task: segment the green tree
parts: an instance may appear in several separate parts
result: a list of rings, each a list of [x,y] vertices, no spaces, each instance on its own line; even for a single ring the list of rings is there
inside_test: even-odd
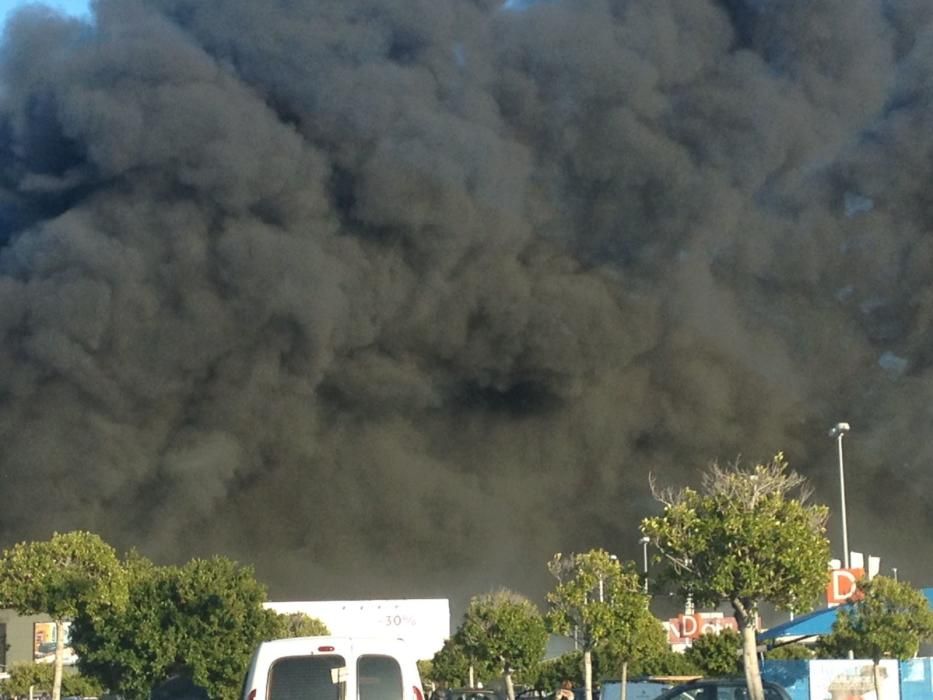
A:
[[[611,633],[593,652],[596,656],[595,665],[598,670],[597,677],[601,680],[609,677],[620,678],[623,691],[622,700],[625,700],[625,688],[629,674],[640,675],[659,657],[664,656],[669,649],[666,632],[661,622],[648,609],[649,597],[643,593],[641,578],[632,565],[627,570],[622,566],[623,576],[627,578],[629,588],[619,587],[614,593],[613,603],[616,620]]]
[[[816,658],[816,650],[812,647],[808,645],[800,643],[789,643],[767,650],[764,655],[765,659],[772,660],[810,660]]]
[[[702,672],[684,653],[680,653],[668,648],[662,654],[643,660],[638,668],[637,674],[645,676],[680,676],[684,677],[701,676]]]
[[[751,700],[763,700],[763,691],[756,649],[756,632],[759,604],[766,601],[783,610],[799,611],[807,604],[815,603],[827,580],[826,564],[830,555],[824,527],[829,513],[826,507],[806,504],[809,495],[803,477],[789,471],[781,453],[772,460],[747,471],[736,465],[724,469],[714,463],[703,476],[701,492],[686,488],[678,492],[652,490],[664,508],[663,515],[644,519],[641,528],[660,553],[661,579],[674,584],[682,596],[692,595],[699,604],[713,606],[726,602],[732,606],[743,642],[743,666]]]
[[[108,615],[93,617],[77,616],[73,622],[71,630],[72,645],[78,655],[78,666],[82,673],[98,679],[110,691],[132,698],[145,698],[154,684],[165,677],[166,671],[178,657],[178,645],[173,627],[173,582],[178,570],[172,567],[160,567],[132,551],[123,563],[124,577],[128,587],[128,601],[125,607]]]
[[[44,691],[51,691],[54,680],[54,666],[50,664],[26,663],[18,663],[11,666],[9,670],[10,678],[0,681],[0,696],[19,697],[29,696],[30,686],[37,693]],[[64,673],[62,680],[62,695],[87,697],[100,695],[103,689],[97,681],[86,677],[78,673]]]
[[[592,700],[593,676],[593,652],[600,646],[625,664],[665,637],[660,623],[649,611],[641,580],[633,566],[623,566],[620,561],[603,550],[598,549],[565,557],[558,552],[547,566],[558,582],[555,589],[547,595],[549,608],[546,619],[554,633],[568,635],[575,633],[583,651],[583,671],[587,700]]]
[[[260,641],[274,637],[280,623],[275,612],[262,608],[266,589],[256,581],[252,570],[226,558],[195,559],[180,567],[158,567],[135,553],[126,562],[125,569],[129,587],[129,602],[125,609],[94,618],[78,616],[72,625],[72,638],[82,672],[100,679],[109,689],[131,698],[145,698],[156,684],[174,675],[188,678],[217,700],[233,700],[238,696],[242,679],[253,651]]]
[[[876,697],[880,697],[880,660],[885,657],[907,660],[917,654],[921,643],[933,639],[933,612],[924,594],[904,582],[881,576],[876,576],[870,580],[859,580],[854,602],[839,609],[831,633],[820,640],[819,647],[823,652],[841,659],[851,651],[857,658],[872,658]]]
[[[18,697],[28,696],[31,688],[37,693],[45,691],[51,692],[54,679],[54,666],[49,664],[25,663],[18,663],[12,665],[9,669],[10,678],[0,681],[0,695]]]
[[[533,687],[537,690],[549,693],[554,692],[564,680],[569,680],[576,686],[584,685],[583,670],[583,659],[582,652],[571,651],[554,658],[544,660],[538,665],[536,674],[532,683]]]
[[[418,669],[419,675],[426,687],[436,684],[436,680],[432,660],[428,659],[419,659],[416,663]]]
[[[627,574],[633,587],[629,595],[619,598],[616,610],[617,622],[611,635],[594,648],[594,674],[601,680],[608,678],[621,678],[622,700],[626,700],[625,689],[629,675],[641,675],[669,650],[666,631],[660,621],[648,611],[648,599],[640,585],[641,580],[633,566]]]
[[[548,693],[554,692],[564,680],[570,680],[576,687],[585,686],[582,651],[570,651],[560,656],[545,660],[540,663],[531,684],[534,689]],[[639,657],[630,664],[629,671],[631,676],[666,675],[684,676],[689,675],[700,675],[697,669],[686,660],[684,654],[673,652],[667,644],[665,639],[663,644],[651,653]],[[593,678],[601,680],[620,677],[619,669],[622,662],[611,645],[598,645],[594,650],[592,656]]]
[[[469,682],[472,660],[460,641],[454,637],[445,640],[443,647],[432,657],[432,681],[445,684],[450,687],[459,686],[466,686]],[[481,673],[486,669],[480,669]],[[489,675],[493,675],[490,670]]]
[[[708,633],[700,635],[685,652],[687,659],[699,669],[703,675],[714,676],[732,676],[740,673],[741,638],[737,632],[728,628],[722,630],[718,633]]]
[[[509,700],[515,700],[513,674],[528,675],[543,658],[546,647],[548,635],[543,618],[534,604],[524,597],[504,589],[475,597],[471,600],[462,624],[455,635],[469,657],[483,660],[486,666],[498,668],[502,674]]]
[[[193,559],[180,569],[174,600],[178,612],[177,625],[181,633],[181,652],[179,660],[191,669],[194,681],[207,690],[210,697],[234,700],[238,695],[242,679],[254,650],[261,641],[269,638],[269,628],[275,624],[276,613],[262,607],[267,598],[265,587],[256,580],[253,569],[226,558],[217,556],[210,559]]]
[[[94,618],[120,610],[126,601],[126,586],[116,551],[96,535],[82,530],[66,533],[54,533],[48,541],[22,542],[4,551],[0,560],[0,603],[25,615],[45,614],[52,618],[56,628],[56,645],[51,700],[60,700],[62,683],[65,641],[65,622],[79,615]]]
[[[293,613],[289,614],[278,614],[276,628],[273,638],[288,638],[314,636],[325,636],[331,634],[325,623],[304,613]]]

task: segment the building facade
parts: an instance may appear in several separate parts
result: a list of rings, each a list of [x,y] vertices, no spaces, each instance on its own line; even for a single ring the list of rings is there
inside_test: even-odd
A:
[[[0,672],[6,672],[13,664],[31,662],[41,659],[44,645],[54,642],[54,628],[50,617],[46,615],[23,616],[10,609],[0,609]]]

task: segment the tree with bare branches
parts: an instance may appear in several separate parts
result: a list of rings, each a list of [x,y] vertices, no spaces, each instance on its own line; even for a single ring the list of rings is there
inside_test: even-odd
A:
[[[642,520],[641,529],[659,551],[660,579],[673,584],[680,596],[692,596],[698,604],[712,606],[727,602],[732,606],[742,639],[743,666],[751,700],[765,700],[756,651],[756,632],[760,602],[768,602],[778,608],[798,612],[812,608],[828,579],[829,544],[825,534],[828,508],[808,503],[811,492],[802,476],[790,470],[781,452],[771,460],[743,470],[738,463],[725,467],[713,463],[703,475],[700,491],[689,488],[660,490],[652,479],[652,493],[663,506],[663,514]]]

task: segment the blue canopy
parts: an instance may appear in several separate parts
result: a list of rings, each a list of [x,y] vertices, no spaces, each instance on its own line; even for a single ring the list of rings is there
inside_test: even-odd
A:
[[[839,609],[845,605],[818,610],[773,627],[757,635],[759,642],[773,640],[782,637],[798,637],[802,638],[830,634]],[[922,591],[933,609],[933,588],[923,588]]]

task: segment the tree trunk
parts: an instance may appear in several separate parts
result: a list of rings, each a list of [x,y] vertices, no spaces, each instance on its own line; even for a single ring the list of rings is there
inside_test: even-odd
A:
[[[54,674],[52,692],[52,700],[60,700],[61,696],[61,692],[65,643],[65,628],[64,621],[60,620],[55,620],[56,640],[56,646],[54,664]]]
[[[757,643],[755,623],[753,619],[749,620],[737,612],[736,617],[742,639],[742,653],[744,673],[749,694],[749,700],[764,700],[764,693],[757,653]]]
[[[471,661],[469,667],[469,671],[468,686],[471,688],[475,687],[474,667]]]
[[[504,675],[507,696],[508,700],[515,700],[515,693],[513,681],[511,672],[506,671]]]
[[[620,696],[620,700],[627,700],[627,670],[628,662],[623,660],[621,678]]]
[[[584,666],[585,694],[586,700],[593,700],[592,683],[592,654],[589,648],[585,649],[583,654]]]

